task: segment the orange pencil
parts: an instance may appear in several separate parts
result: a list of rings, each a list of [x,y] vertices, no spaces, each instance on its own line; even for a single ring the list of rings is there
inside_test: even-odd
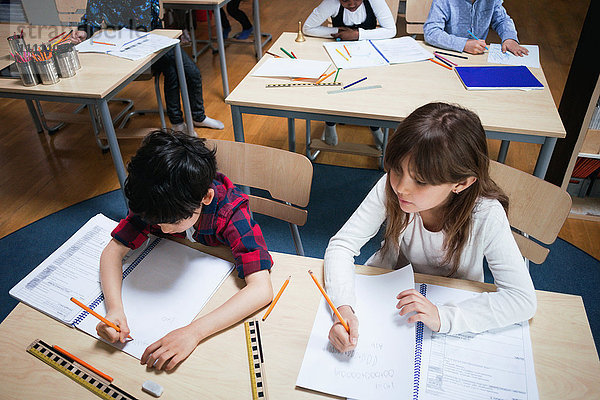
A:
[[[347,53],[349,57],[352,57],[350,53],[345,45],[343,45],[343,46]]]
[[[320,79],[315,82],[315,85],[319,84],[326,79],[332,75],[337,71],[335,70],[325,76],[320,78]]]
[[[349,327],[345,320],[343,318],[335,307],[327,294],[319,283],[311,270],[308,271],[312,278],[315,283],[325,298],[329,305],[348,333],[349,333]]]
[[[93,43],[98,44],[109,45],[116,46],[116,44],[103,42],[95,41],[93,41]]]
[[[266,321],[264,320],[266,319],[273,309],[275,305],[281,296],[285,288],[286,288],[289,283],[291,276],[289,276],[282,286],[281,288],[270,305],[262,318],[262,321]]]
[[[450,70],[452,70],[452,68],[448,67],[448,66],[437,61],[433,59],[428,59],[431,61],[441,66]]]
[[[113,378],[102,372],[98,370],[82,360],[63,349],[56,345],[52,345],[53,349],[60,353],[68,358],[70,358],[74,361],[87,368],[101,377],[105,379],[110,382],[112,382]]]
[[[100,320],[117,331],[117,332],[121,332],[121,329],[116,325],[105,318],[82,303],[78,300],[71,296],[70,300],[82,308],[86,311]],[[131,339],[133,339],[130,335],[126,336]]]

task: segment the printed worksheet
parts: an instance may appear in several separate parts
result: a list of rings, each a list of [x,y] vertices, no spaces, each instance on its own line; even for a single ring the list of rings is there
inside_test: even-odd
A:
[[[359,342],[355,350],[341,354],[329,343],[328,334],[333,322],[331,310],[323,298],[319,307],[296,384],[302,387],[335,395],[360,399],[407,399],[412,395],[415,342],[415,333],[414,324],[408,324],[405,317],[401,317],[395,307],[397,294],[406,289],[414,287],[412,267],[408,266],[399,270],[376,276],[356,275],[356,283],[357,305],[355,311],[359,319]]]
[[[541,68],[539,54],[539,47],[536,45],[521,45],[529,50],[529,54],[521,57],[514,55],[508,51],[506,53],[502,53],[501,48],[501,44],[489,44],[488,63],[511,65],[522,65],[533,68]]]

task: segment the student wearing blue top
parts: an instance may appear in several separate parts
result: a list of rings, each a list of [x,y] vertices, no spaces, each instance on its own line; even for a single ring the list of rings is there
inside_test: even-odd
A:
[[[309,36],[332,38],[347,41],[353,40],[384,39],[393,38],[396,34],[396,26],[391,12],[385,0],[323,0],[320,5],[315,8],[306,20],[303,26],[303,33]],[[335,146],[338,142],[335,122],[326,122],[322,137],[327,144]],[[381,128],[372,126],[371,129],[376,147],[381,148],[383,141],[383,133]],[[329,17],[332,22],[332,27],[322,25]]]
[[[529,50],[519,45],[515,24],[502,4],[504,0],[433,0],[428,17],[423,28],[425,41],[434,46],[459,52],[466,52],[472,54],[482,54],[486,48],[486,40],[490,27],[498,33],[502,42],[502,52],[508,51],[517,56],[527,55]],[[477,39],[471,36],[470,31]]]

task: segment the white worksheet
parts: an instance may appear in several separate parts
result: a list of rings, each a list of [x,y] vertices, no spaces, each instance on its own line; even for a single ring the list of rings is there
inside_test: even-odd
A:
[[[328,69],[331,63],[327,61],[323,61],[299,59],[285,58],[269,58],[250,74],[253,76],[272,77],[284,77],[307,78],[317,79]]]
[[[527,48],[530,54],[520,57],[514,55],[508,51],[503,54],[501,50],[501,44],[489,44],[488,63],[511,65],[523,65],[532,68],[541,68],[539,53],[539,47],[536,45],[522,45],[520,46]]]

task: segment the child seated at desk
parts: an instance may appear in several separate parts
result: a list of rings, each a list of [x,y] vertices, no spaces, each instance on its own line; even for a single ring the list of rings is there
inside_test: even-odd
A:
[[[338,350],[344,352],[354,348],[358,340],[358,319],[353,310],[355,303],[354,272],[354,258],[366,242],[378,233],[381,225],[386,223],[383,247],[369,259],[366,264],[391,269],[411,264],[415,272],[478,281],[484,280],[483,261],[485,256],[498,291],[479,295],[463,302],[435,305],[413,288],[397,294],[399,315],[413,314],[406,320],[410,323],[421,321],[433,331],[444,333],[480,332],[529,319],[534,315],[537,303],[533,284],[523,258],[515,241],[507,218],[508,198],[490,177],[485,133],[477,114],[457,106],[441,103],[430,103],[415,110],[400,125],[389,141],[384,158],[385,173],[351,217],[330,241],[325,254],[325,284],[333,302],[349,326],[349,334],[339,321],[330,330],[329,339]]]
[[[323,0],[320,5],[315,8],[306,20],[303,26],[303,33],[309,36],[328,38],[347,41],[352,40],[383,39],[393,38],[396,34],[396,28],[393,16],[385,0]],[[337,145],[338,141],[335,122],[326,122],[322,137],[326,143],[333,146]],[[383,144],[383,133],[381,128],[372,126],[371,129],[376,147],[381,148]],[[329,27],[321,25],[330,17],[333,27]],[[380,26],[377,26],[378,21]]]
[[[149,234],[179,236],[209,246],[228,245],[231,249],[239,277],[245,279],[247,285],[219,307],[184,327],[175,330],[146,348],[140,362],[156,369],[170,370],[190,355],[201,341],[241,320],[270,302],[273,294],[269,273],[272,261],[260,228],[252,218],[248,206],[248,197],[237,189],[227,177],[217,171],[215,151],[207,148],[203,139],[189,136],[181,132],[171,132],[155,131],[148,135],[127,167],[128,175],[124,189],[130,208],[128,216],[120,222],[111,234],[113,238],[102,252],[100,263],[100,276],[107,309],[106,318],[121,328],[119,332],[102,322],[97,325],[98,335],[111,342],[125,341],[130,332],[121,297],[122,260],[129,250],[139,248],[147,239]]]
[[[486,40],[490,26],[497,32],[502,41],[502,52],[509,51],[517,56],[527,55],[529,50],[519,45],[515,24],[502,5],[503,0],[433,0],[428,17],[423,27],[425,41],[433,46],[455,51],[473,54],[482,54],[486,48]]]

